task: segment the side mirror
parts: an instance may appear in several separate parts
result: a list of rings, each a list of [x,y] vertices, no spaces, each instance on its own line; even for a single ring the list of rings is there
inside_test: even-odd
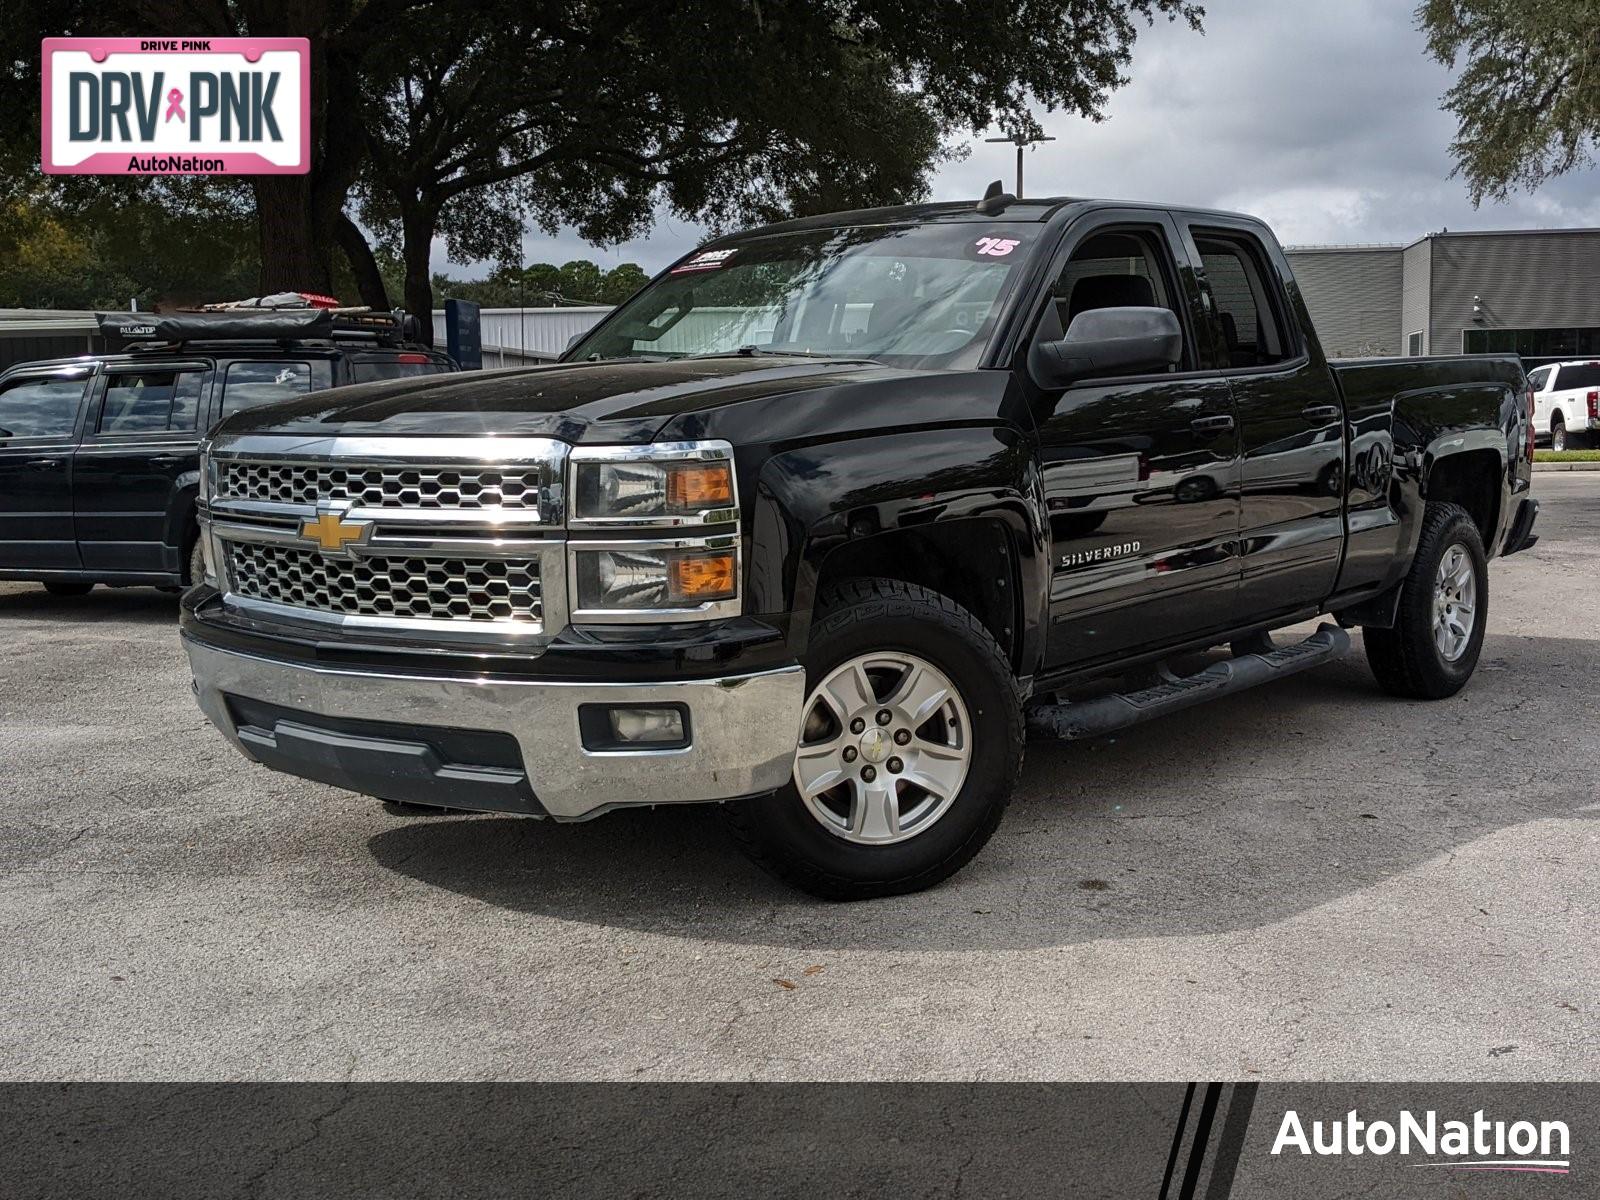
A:
[[[1062,389],[1079,380],[1107,375],[1164,371],[1182,362],[1182,329],[1175,313],[1163,307],[1129,307],[1093,308],[1074,317],[1062,340],[1036,342],[1029,353],[1029,369],[1035,381],[1046,390]]]

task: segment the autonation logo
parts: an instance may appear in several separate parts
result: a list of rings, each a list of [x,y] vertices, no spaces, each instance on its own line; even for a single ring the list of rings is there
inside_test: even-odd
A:
[[[1570,1133],[1563,1121],[1489,1120],[1482,1109],[1473,1113],[1470,1121],[1440,1119],[1432,1109],[1419,1116],[1408,1110],[1401,1110],[1394,1121],[1379,1120],[1365,1121],[1354,1108],[1341,1119],[1312,1121],[1309,1132],[1298,1111],[1286,1110],[1271,1151],[1274,1156],[1296,1151],[1305,1156],[1422,1155],[1447,1161],[1419,1162],[1408,1165],[1474,1171],[1495,1171],[1567,1174],[1570,1170]]]

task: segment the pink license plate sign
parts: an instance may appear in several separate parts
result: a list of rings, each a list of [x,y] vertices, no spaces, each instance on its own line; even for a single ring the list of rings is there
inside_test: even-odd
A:
[[[42,165],[46,173],[123,174],[291,174],[309,171],[309,44],[305,38],[50,38],[43,40]]]

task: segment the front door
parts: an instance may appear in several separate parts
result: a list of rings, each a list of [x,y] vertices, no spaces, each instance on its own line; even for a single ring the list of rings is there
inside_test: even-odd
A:
[[[1241,433],[1241,609],[1263,616],[1319,605],[1334,589],[1344,545],[1345,434],[1343,406],[1327,366],[1302,337],[1284,285],[1286,266],[1250,226],[1220,218],[1196,218],[1185,227],[1195,249],[1221,344],[1215,341],[1219,365],[1231,386]]]
[[[199,424],[208,372],[206,362],[186,364],[108,366],[76,460],[73,487],[79,546],[85,568],[112,573],[166,573],[182,571],[187,505],[178,503],[181,477],[197,480]]]
[[[88,365],[75,365],[68,367],[19,371],[0,381],[0,571],[39,571],[72,570],[81,566],[75,540],[71,490],[73,460],[83,399],[92,370]]]
[[[1196,343],[1193,282],[1170,219],[1160,212],[1095,213],[1091,224],[1069,230],[1033,337],[1058,339],[1082,311],[1113,306],[1160,306],[1175,311],[1185,332],[1184,361],[1175,372],[1089,379],[1039,401],[1040,462],[1053,550],[1046,670],[1071,670],[1185,641],[1228,624],[1233,615],[1237,577],[1238,436],[1229,387],[1216,371],[1201,368],[1209,345]]]

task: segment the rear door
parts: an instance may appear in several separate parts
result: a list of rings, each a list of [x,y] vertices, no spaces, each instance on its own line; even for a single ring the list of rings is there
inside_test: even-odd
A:
[[[204,410],[210,381],[209,363],[199,360],[185,363],[108,364],[98,385],[74,469],[73,492],[79,548],[84,568],[111,573],[167,573],[181,571],[198,464],[199,414]]]
[[[1231,622],[1237,581],[1238,441],[1230,389],[1218,371],[1204,365],[1210,346],[1195,319],[1196,293],[1191,269],[1169,215],[1149,209],[1096,210],[1070,227],[1051,269],[1049,290],[1038,305],[1032,337],[1058,339],[1076,315],[1089,309],[1118,306],[1158,306],[1173,309],[1185,331],[1184,361],[1176,372],[1099,377],[1038,398],[1040,457],[1053,549],[1047,669],[1073,669],[1192,638]]]
[[[1226,378],[1239,419],[1241,438],[1241,535],[1242,575],[1238,610],[1250,620],[1321,603],[1333,590],[1344,547],[1345,428],[1342,401],[1324,360],[1302,331],[1305,313],[1292,306],[1286,283],[1292,277],[1275,242],[1261,236],[1255,223],[1217,216],[1180,217],[1189,249],[1200,267],[1200,281],[1213,332],[1214,362]]]
[[[75,539],[71,486],[74,453],[92,365],[76,364],[70,366],[19,370],[0,380],[0,570],[39,571],[72,570],[81,566]]]

